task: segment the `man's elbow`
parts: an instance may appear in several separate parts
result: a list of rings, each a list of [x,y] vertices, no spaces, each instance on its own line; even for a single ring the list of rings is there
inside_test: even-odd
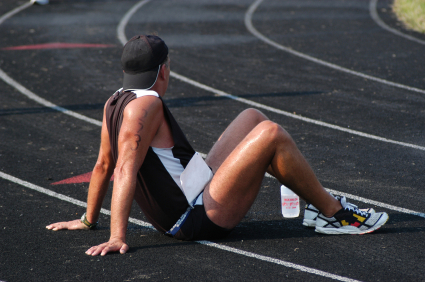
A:
[[[93,170],[93,174],[94,173],[105,175],[113,174],[114,168],[111,163],[102,161],[97,161],[95,165]]]

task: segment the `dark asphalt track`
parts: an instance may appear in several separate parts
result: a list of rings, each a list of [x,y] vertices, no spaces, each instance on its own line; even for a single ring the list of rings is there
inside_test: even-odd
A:
[[[326,188],[364,198],[350,201],[362,207],[370,207],[389,213],[390,219],[384,227],[374,233],[362,236],[324,236],[302,226],[302,217],[284,220],[280,213],[278,181],[266,177],[256,202],[243,221],[228,238],[215,243],[256,255],[252,257],[192,242],[180,242],[137,224],[130,224],[127,239],[131,249],[127,255],[112,254],[102,257],[91,257],[84,254],[89,247],[106,241],[109,236],[109,216],[101,214],[99,230],[49,232],[44,226],[53,222],[79,218],[85,208],[50,196],[10,180],[7,175],[81,201],[86,199],[87,183],[51,185],[56,182],[90,172],[97,158],[100,132],[99,126],[57,111],[31,100],[14,87],[0,79],[0,209],[0,281],[137,281],[141,280],[202,281],[329,281],[332,274],[354,280],[371,281],[425,281],[425,214],[424,166],[425,161],[425,92],[407,90],[342,72],[293,55],[263,42],[250,33],[243,22],[252,0],[211,1],[188,0],[172,1],[154,0],[139,8],[125,27],[125,37],[157,31],[170,47],[171,67],[174,72],[215,89],[280,110],[363,133],[419,146],[415,148],[364,137],[304,121],[266,110],[261,110],[290,133]],[[49,5],[29,7],[0,23],[0,69],[22,86],[50,102],[96,120],[101,120],[103,103],[121,85],[120,54],[122,45],[117,35],[117,26],[127,12],[140,1],[51,0]],[[425,89],[424,66],[425,45],[402,38],[379,27],[369,15],[369,0],[264,0],[253,14],[252,24],[261,34],[281,45],[333,64],[372,76],[419,89]],[[230,121],[249,105],[223,97],[172,77],[165,100],[196,150],[205,154]],[[108,44],[116,47],[58,49],[6,50],[2,48],[55,42],[66,43]],[[378,1],[378,14],[387,25],[423,40],[425,36],[405,30],[390,13],[390,0]],[[3,0],[0,4],[0,17],[26,2]],[[315,273],[280,265],[282,261],[314,269]],[[140,209],[134,204],[131,217],[145,221]],[[108,196],[103,208],[110,210],[110,200]],[[420,213],[415,216],[402,208]]]

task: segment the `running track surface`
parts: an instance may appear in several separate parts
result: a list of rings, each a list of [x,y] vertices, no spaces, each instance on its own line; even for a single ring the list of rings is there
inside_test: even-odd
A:
[[[425,233],[424,211],[425,123],[424,35],[405,30],[392,16],[389,1],[326,1],[282,0],[246,1],[163,1],[54,1],[45,6],[29,5],[22,1],[5,0],[0,3],[0,223],[0,281],[123,281],[156,280],[189,281],[195,280],[278,281],[423,281],[425,277],[424,237]],[[84,212],[88,175],[97,159],[103,103],[122,83],[119,60],[122,44],[134,34],[155,32],[166,41],[170,49],[172,77],[166,101],[195,149],[205,154],[228,124],[237,114],[248,107],[258,108],[290,133],[312,166],[324,187],[337,194],[345,194],[354,204],[388,212],[391,220],[382,228],[372,234],[361,236],[324,236],[302,226],[302,217],[284,220],[280,213],[279,182],[266,176],[257,200],[242,222],[227,239],[214,242],[182,242],[166,237],[151,229],[137,205],[133,206],[127,239],[131,249],[126,255],[112,254],[101,258],[84,255],[86,249],[109,239],[110,191],[105,201],[98,231],[51,232],[44,228],[48,223],[79,218]]]

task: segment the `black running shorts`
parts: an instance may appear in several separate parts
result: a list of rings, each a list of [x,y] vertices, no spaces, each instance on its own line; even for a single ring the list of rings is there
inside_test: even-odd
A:
[[[188,216],[178,232],[175,234],[174,238],[187,241],[194,240],[206,240],[221,239],[226,237],[234,229],[227,229],[219,226],[212,222],[208,217],[205,210],[204,205],[195,205]]]

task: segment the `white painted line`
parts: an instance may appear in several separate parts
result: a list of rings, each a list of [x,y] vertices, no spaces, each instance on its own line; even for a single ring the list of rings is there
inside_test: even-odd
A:
[[[344,196],[347,198],[354,199],[354,200],[377,206],[381,207],[398,212],[421,217],[425,219],[425,213],[423,213],[404,208],[399,207],[372,200],[361,197],[347,193],[342,192],[327,188],[324,188],[328,191],[335,194],[339,195]]]
[[[125,35],[125,28],[127,24],[130,19],[134,14],[140,8],[147,3],[151,1],[149,0],[145,0],[141,1],[132,7],[124,16],[119,23],[117,27],[117,32],[118,38],[122,44],[123,46],[128,41]]]
[[[238,254],[281,265],[309,273],[342,281],[357,281],[352,279],[336,275],[300,265],[253,253],[222,245],[207,241],[195,241],[201,244]],[[52,191],[17,178],[2,172],[0,172],[0,177],[15,183],[36,191],[82,207],[87,207],[86,203],[81,201]],[[411,210],[397,207],[353,195],[330,189],[326,189],[330,192],[341,195],[360,201],[382,207],[403,213],[419,216],[425,218],[425,214]],[[129,222],[148,228],[154,229],[152,225],[144,221],[133,218],[129,218]],[[110,215],[110,211],[102,208],[101,213],[106,215]]]
[[[277,49],[284,51],[296,56],[330,68],[353,75],[384,84],[395,87],[423,94],[425,94],[425,90],[393,82],[365,74],[342,67],[316,58],[294,50],[288,47],[286,47],[275,42],[265,36],[256,30],[252,23],[252,16],[255,11],[259,5],[264,1],[262,0],[256,0],[248,9],[245,15],[245,23],[246,27],[254,36]]]
[[[379,16],[377,12],[377,4],[378,0],[371,0],[369,4],[369,10],[371,18],[382,28],[394,34],[405,38],[412,41],[425,45],[425,41],[401,32],[400,31],[390,27],[383,22]]]
[[[234,253],[248,257],[284,266],[289,268],[293,268],[305,272],[324,277],[330,278],[341,281],[354,282],[358,280],[356,280],[326,272],[300,265],[269,257],[241,250],[223,245],[218,244],[208,241],[194,241],[200,244]],[[4,173],[0,171],[0,177],[7,180],[25,187],[39,192],[59,199],[82,207],[87,207],[86,203],[44,188],[25,181]],[[154,229],[152,225],[144,221],[133,218],[129,218],[129,222],[145,227],[152,229]],[[110,211],[102,208],[101,213],[108,215],[110,215]]]
[[[5,82],[16,89],[24,95],[40,104],[55,110],[71,116],[95,125],[101,126],[102,122],[85,116],[56,105],[38,96],[20,84],[10,77],[0,68],[0,78]],[[7,19],[11,17],[17,13],[33,5],[34,1],[30,1],[16,8],[0,17],[0,25]]]
[[[281,260],[276,259],[241,250],[231,247],[207,241],[198,241],[198,243],[212,247],[224,250],[230,252],[264,261],[281,265],[291,268],[295,269],[320,276],[329,278],[341,281],[351,282],[358,281],[350,278],[344,277],[315,269],[292,263]]]
[[[59,193],[53,191],[31,183],[2,172],[0,172],[0,177],[9,181],[20,185],[47,195],[78,206],[86,208],[87,206],[86,202],[81,201]],[[153,226],[150,224],[134,218],[129,218],[129,222],[153,229]],[[102,208],[100,212],[106,215],[111,215],[110,211]]]
[[[210,87],[200,83],[178,74],[171,71],[171,76],[199,88],[213,93],[219,96],[221,96],[241,102],[251,106],[266,110],[272,112],[283,115],[306,122],[325,127],[344,132],[363,137],[375,140],[398,145],[411,148],[425,151],[425,147],[413,144],[397,141],[362,132],[346,128],[331,124],[297,115],[278,109],[265,105],[246,99],[238,97]]]
[[[373,205],[381,207],[398,212],[425,218],[425,213],[423,213],[408,209],[376,201],[362,197],[347,193],[328,188],[325,188],[327,191],[337,195],[345,196],[347,198]],[[267,173],[266,172],[265,177],[276,179],[275,178],[275,177]]]
[[[8,76],[4,71],[0,69],[0,78],[8,84],[13,87],[26,96],[30,99],[35,101],[40,104],[52,109],[63,113],[73,117],[87,122],[98,126],[102,126],[102,122],[85,116],[67,109],[56,105],[38,96],[17,82]]]
[[[0,17],[0,25],[6,20],[10,18],[14,15],[27,8],[33,5],[33,2],[29,1],[28,2],[12,10],[5,14]]]

